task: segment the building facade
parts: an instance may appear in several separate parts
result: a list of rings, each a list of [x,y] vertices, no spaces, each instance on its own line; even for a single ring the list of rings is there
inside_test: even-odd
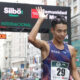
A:
[[[72,45],[76,48],[78,55],[77,53],[76,62],[77,66],[80,72],[80,44],[79,46],[80,40],[80,34],[79,36],[80,32],[80,7],[79,3],[80,5],[80,0],[71,0],[71,9],[72,13],[71,22],[71,26],[72,36],[71,37],[72,41]]]

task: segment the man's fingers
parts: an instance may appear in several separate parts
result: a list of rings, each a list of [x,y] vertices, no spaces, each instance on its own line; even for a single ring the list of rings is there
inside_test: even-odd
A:
[[[39,7],[40,11],[42,11],[42,7]]]
[[[39,7],[36,7],[37,12],[38,12],[40,18],[47,19],[48,15],[49,14],[45,14],[45,8],[44,10],[41,6],[37,6]]]
[[[40,6],[36,7],[37,12],[38,11],[42,11],[43,13],[44,9],[41,8],[43,7],[38,7]]]

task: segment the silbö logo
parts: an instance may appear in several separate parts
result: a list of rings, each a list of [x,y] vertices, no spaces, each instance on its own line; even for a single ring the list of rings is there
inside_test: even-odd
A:
[[[5,14],[9,14],[10,17],[19,17],[19,15],[23,14],[23,10],[20,9],[22,8],[13,9],[15,8],[8,7],[4,7],[4,12]]]

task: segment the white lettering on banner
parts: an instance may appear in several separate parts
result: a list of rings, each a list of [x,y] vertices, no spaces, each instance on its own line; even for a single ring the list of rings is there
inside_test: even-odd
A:
[[[67,11],[47,11],[46,9],[45,13],[48,14],[60,14],[67,15]]]
[[[49,15],[49,19],[53,19],[57,17],[54,15]],[[66,14],[65,19],[67,19],[67,15]]]
[[[58,11],[59,10],[55,11],[49,11],[45,10],[45,14],[48,14],[48,18],[51,19],[53,19],[57,17],[55,16],[56,14],[59,15],[65,15],[65,19],[67,19],[67,11],[60,11],[62,10]]]
[[[36,12],[32,12],[33,15],[38,15],[38,13]]]
[[[57,17],[53,15],[49,15],[49,19],[53,19]]]
[[[4,7],[4,13],[7,14],[21,14],[21,8],[13,9],[15,8]]]

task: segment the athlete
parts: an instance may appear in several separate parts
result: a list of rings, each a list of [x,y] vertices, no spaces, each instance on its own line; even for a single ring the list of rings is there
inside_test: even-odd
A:
[[[63,39],[64,40],[67,34],[67,23],[65,18],[63,17],[59,17],[61,16],[54,18],[56,19],[53,19],[51,23],[52,27],[51,26],[51,31],[54,37],[53,39],[47,42],[48,41],[40,40],[36,39],[36,37],[42,23],[48,16],[49,15],[45,14],[44,13],[45,10],[40,7],[35,8],[37,9],[39,16],[39,17],[36,23],[30,33],[28,38],[29,42],[31,42],[33,45],[41,50],[42,62],[43,63],[42,66],[43,69],[42,78],[41,80],[70,80],[70,76],[71,74],[74,79],[75,80],[80,80],[79,74],[78,74],[75,62],[76,61],[76,57],[77,51],[72,46],[65,43],[64,43]]]

